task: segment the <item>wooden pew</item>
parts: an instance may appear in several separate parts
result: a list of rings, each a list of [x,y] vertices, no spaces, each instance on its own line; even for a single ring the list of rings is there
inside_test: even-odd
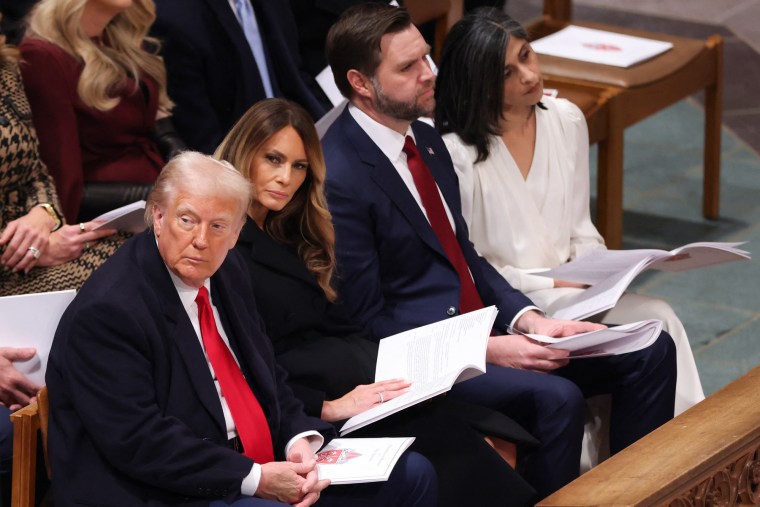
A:
[[[597,506],[668,506],[672,507],[707,506],[760,505],[760,365],[676,418],[593,469],[537,504],[542,507]]]

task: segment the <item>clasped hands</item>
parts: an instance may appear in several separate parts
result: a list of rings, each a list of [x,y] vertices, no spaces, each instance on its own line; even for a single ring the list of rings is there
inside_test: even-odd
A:
[[[541,372],[548,372],[564,366],[568,363],[570,352],[563,349],[549,348],[521,334],[494,336],[490,338],[487,350],[487,362],[501,366]],[[581,321],[569,321],[548,318],[535,311],[528,311],[521,316],[515,324],[516,328],[526,333],[543,335],[553,337],[564,337],[605,328],[603,324]]]
[[[255,496],[293,505],[297,507],[306,507],[314,504],[319,498],[321,493],[330,483],[329,479],[318,480],[316,460],[307,439],[302,438],[293,443],[286,461],[265,463],[261,465],[261,476]]]

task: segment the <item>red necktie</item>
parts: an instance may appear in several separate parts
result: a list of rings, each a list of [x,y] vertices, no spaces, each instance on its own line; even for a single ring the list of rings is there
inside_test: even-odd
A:
[[[435,181],[429,169],[422,158],[412,138],[407,135],[403,150],[407,157],[407,162],[416,187],[419,193],[429,221],[448,258],[456,269],[460,282],[460,313],[465,313],[483,308],[483,304],[474,283],[465,258],[447,216]]]
[[[202,340],[208,356],[221,388],[222,393],[228,405],[246,456],[261,464],[274,461],[273,449],[269,427],[263,411],[229,349],[218,332],[206,287],[201,287],[195,300],[197,304]]]

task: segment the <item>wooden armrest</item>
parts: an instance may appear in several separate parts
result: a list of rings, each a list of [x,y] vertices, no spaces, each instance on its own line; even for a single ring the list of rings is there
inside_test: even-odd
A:
[[[13,443],[12,492],[11,507],[24,507],[34,505],[36,472],[37,440],[37,433],[40,427],[40,421],[37,403],[33,403],[11,414],[11,420],[14,428]]]
[[[537,504],[541,507],[572,507],[605,505],[630,506],[760,505],[760,366],[751,371],[583,475]]]

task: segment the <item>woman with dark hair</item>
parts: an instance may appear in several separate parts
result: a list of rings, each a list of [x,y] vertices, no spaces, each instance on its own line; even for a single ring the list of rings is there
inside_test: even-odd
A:
[[[290,384],[297,396],[303,400],[307,414],[337,423],[406,392],[410,384],[402,379],[373,383],[377,346],[364,331],[345,318],[331,283],[335,266],[333,250],[334,232],[323,194],[325,166],[318,136],[311,118],[301,107],[280,98],[257,102],[236,124],[216,151],[215,157],[229,161],[251,181],[252,202],[236,248],[245,258],[250,272],[258,310],[264,321],[279,363],[288,371]],[[481,436],[449,413],[453,408],[439,399],[403,411],[357,431],[355,436],[417,436],[412,449],[422,453],[432,461],[438,473],[441,505],[460,505],[482,501],[500,505],[525,505],[530,499],[533,491],[485,442]],[[514,436],[532,439],[516,427]]]
[[[479,9],[465,17],[452,28],[444,44],[436,86],[436,123],[444,138],[459,178],[463,214],[469,226],[470,237],[477,249],[507,280],[549,314],[566,300],[585,289],[583,285],[534,275],[537,268],[553,268],[593,249],[606,247],[590,218],[589,207],[588,131],[582,112],[568,100],[545,97],[538,60],[521,25],[498,9]],[[614,308],[595,317],[604,323],[624,323],[653,318],[661,319],[677,346],[678,372],[675,412],[679,414],[704,398],[692,352],[683,326],[667,302],[627,292]]]

